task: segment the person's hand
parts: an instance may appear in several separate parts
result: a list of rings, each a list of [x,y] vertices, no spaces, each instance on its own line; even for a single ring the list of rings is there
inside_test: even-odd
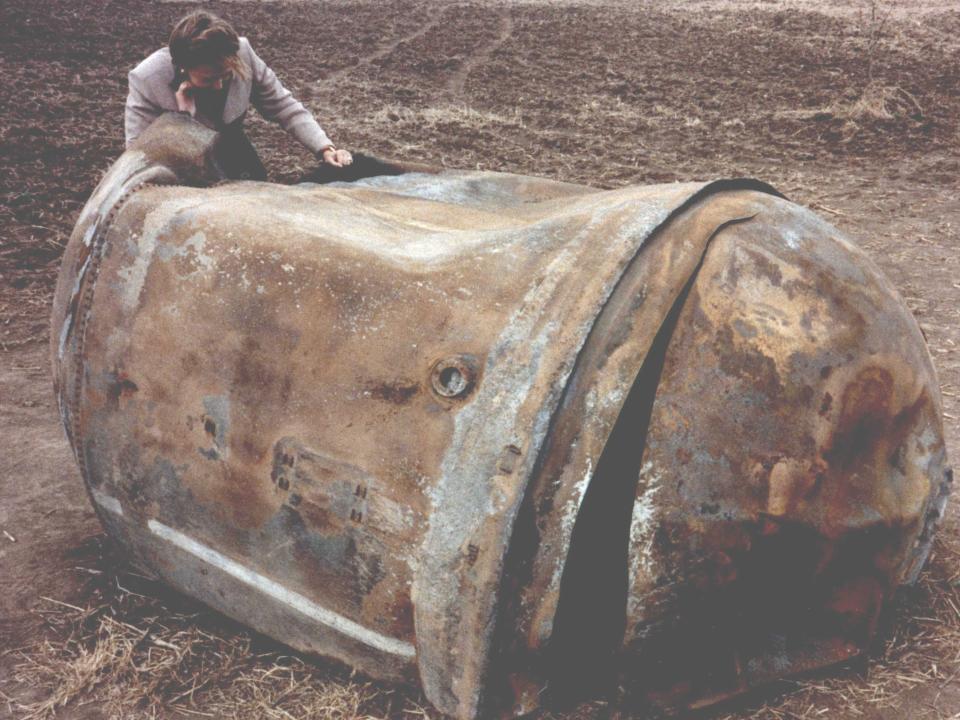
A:
[[[351,153],[348,151],[331,147],[326,147],[322,153],[322,161],[335,167],[344,167],[352,164],[353,160]]]
[[[194,87],[189,80],[185,80],[180,85],[175,94],[178,110],[182,112],[187,112],[193,117],[196,113],[196,104],[193,95]]]

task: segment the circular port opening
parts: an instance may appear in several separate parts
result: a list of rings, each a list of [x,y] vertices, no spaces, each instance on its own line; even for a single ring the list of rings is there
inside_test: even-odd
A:
[[[461,372],[456,367],[447,367],[442,370],[439,375],[439,381],[444,393],[449,396],[455,396],[460,394],[466,388],[467,382]]]
[[[457,357],[441,360],[434,366],[431,376],[431,384],[434,391],[439,395],[445,398],[461,398],[465,396],[472,390],[475,375],[473,370],[464,358]]]

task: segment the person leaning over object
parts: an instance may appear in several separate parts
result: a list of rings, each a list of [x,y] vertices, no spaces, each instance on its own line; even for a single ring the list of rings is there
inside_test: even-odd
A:
[[[236,179],[266,180],[265,168],[243,129],[243,119],[251,104],[267,119],[276,122],[325,163],[340,168],[353,163],[349,151],[337,149],[309,111],[284,88],[275,74],[255,52],[246,38],[239,37],[230,24],[206,11],[195,11],[182,18],[173,29],[168,47],[157,50],[133,69],[128,75],[129,89],[125,109],[125,134],[127,148],[157,117],[166,112],[185,112],[205,125],[221,133],[221,162],[226,176]]]

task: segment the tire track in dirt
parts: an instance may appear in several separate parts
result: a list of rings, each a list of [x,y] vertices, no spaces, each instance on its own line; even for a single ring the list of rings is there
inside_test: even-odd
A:
[[[380,45],[371,53],[362,57],[354,64],[334,70],[316,82],[316,86],[322,86],[333,82],[347,75],[362,66],[372,64],[387,57],[402,45],[414,41],[427,34],[440,24],[441,18],[438,16],[428,22],[423,24],[415,31]]]
[[[443,94],[447,99],[458,100],[463,96],[467,79],[473,70],[488,61],[493,52],[503,44],[512,35],[514,24],[510,11],[503,11],[500,18],[499,31],[496,37],[477,49],[468,57],[447,82]]]

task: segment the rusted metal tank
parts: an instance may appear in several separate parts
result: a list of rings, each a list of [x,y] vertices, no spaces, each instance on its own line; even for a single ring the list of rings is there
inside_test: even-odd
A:
[[[866,649],[886,599],[922,567],[949,488],[936,375],[919,329],[890,283],[839,231],[759,182],[743,181],[634,187],[610,191],[492,172],[421,171],[326,185],[218,184],[216,134],[182,118],[163,118],[116,162],[86,205],[67,249],[55,298],[51,352],[63,421],[102,524],[139,564],[186,593],[299,650],[337,657],[377,678],[418,682],[437,709],[460,718],[515,714],[620,687],[629,706],[681,710],[702,706],[768,680],[843,661]]]

